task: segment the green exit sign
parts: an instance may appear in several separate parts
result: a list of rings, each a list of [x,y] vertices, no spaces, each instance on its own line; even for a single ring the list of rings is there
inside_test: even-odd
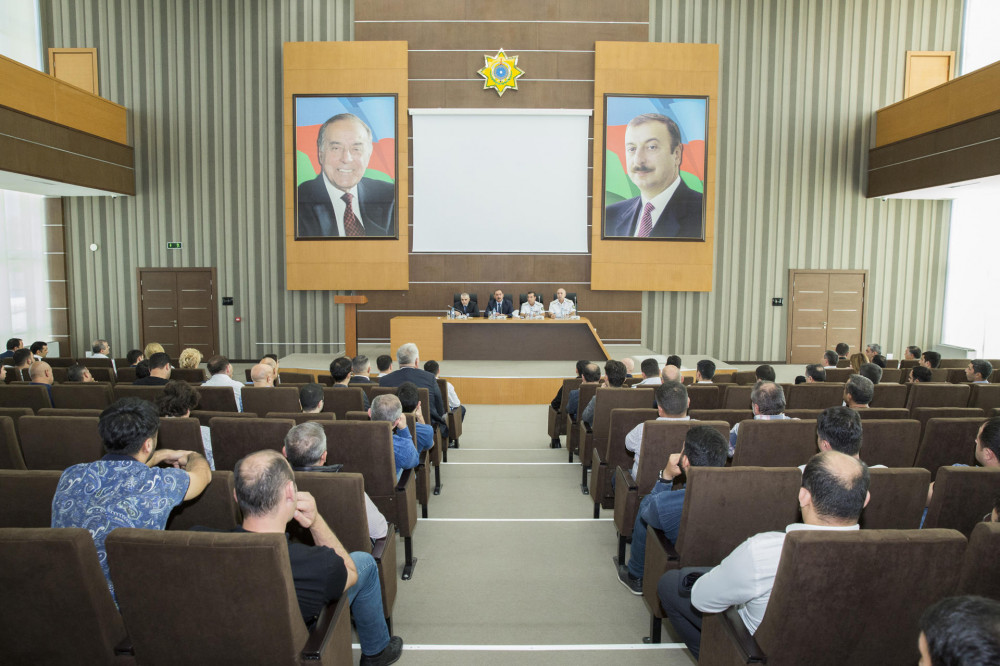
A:
[[[182,242],[167,242],[167,249],[182,249]]]

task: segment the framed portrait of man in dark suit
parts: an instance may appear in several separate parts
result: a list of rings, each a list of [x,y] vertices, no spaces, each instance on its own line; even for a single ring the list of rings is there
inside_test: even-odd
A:
[[[708,97],[618,95],[606,94],[604,98],[605,146],[602,239],[631,240],[705,241],[705,182],[707,147]]]
[[[295,213],[295,240],[398,239],[397,206],[397,152],[396,148],[397,98],[394,94],[380,95],[293,95],[293,107],[295,139],[294,169],[296,190]]]

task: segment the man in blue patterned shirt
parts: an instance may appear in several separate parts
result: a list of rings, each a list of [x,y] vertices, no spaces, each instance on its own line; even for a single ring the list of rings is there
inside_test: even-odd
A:
[[[100,562],[114,598],[114,589],[110,578],[105,543],[106,536],[117,527],[164,529],[171,510],[183,501],[199,496],[211,480],[211,471],[205,458],[194,451],[156,450],[159,419],[152,402],[126,397],[102,412],[98,428],[107,454],[96,462],[73,465],[62,473],[52,504],[52,527],[79,527],[87,529],[93,537]]]

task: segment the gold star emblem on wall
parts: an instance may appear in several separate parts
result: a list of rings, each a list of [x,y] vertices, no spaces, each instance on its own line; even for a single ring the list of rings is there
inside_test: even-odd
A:
[[[517,91],[517,79],[525,73],[517,67],[518,56],[508,57],[501,48],[495,56],[484,55],[485,67],[477,71],[485,79],[484,89],[494,88],[500,97],[509,88]]]

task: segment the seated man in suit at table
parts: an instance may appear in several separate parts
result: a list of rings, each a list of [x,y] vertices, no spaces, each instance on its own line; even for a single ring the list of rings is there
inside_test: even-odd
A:
[[[470,317],[478,317],[480,313],[478,307],[477,302],[471,300],[468,292],[461,293],[459,303],[454,308],[456,313]]]
[[[510,316],[513,310],[511,302],[505,298],[502,290],[498,289],[494,293],[493,299],[491,299],[484,312],[484,317],[489,317],[492,312],[498,315]]]

